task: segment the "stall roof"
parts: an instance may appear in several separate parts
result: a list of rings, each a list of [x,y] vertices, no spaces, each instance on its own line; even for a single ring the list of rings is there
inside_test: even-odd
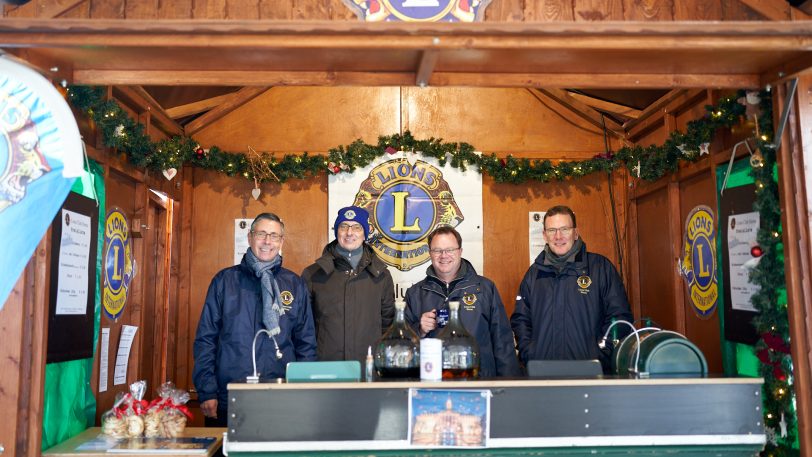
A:
[[[670,88],[759,87],[812,67],[812,27],[809,22],[609,22],[540,23],[377,23],[314,21],[186,21],[6,19],[0,22],[0,47],[44,69],[58,68],[56,76],[74,84],[189,86],[357,85],[364,86],[426,85],[433,86],[660,89]]]

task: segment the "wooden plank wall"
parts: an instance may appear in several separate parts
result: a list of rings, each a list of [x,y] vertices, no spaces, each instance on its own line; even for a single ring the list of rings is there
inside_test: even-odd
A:
[[[7,17],[53,17],[107,19],[152,19],[299,20],[333,20],[352,21],[357,19],[354,13],[339,0],[182,0],[174,1],[140,0],[33,0],[27,4],[19,7],[5,5],[4,12]],[[722,20],[726,21],[763,20],[766,16],[752,9],[740,0],[493,0],[486,10],[483,21],[492,22],[602,21],[607,20],[622,21]],[[788,20],[792,18],[790,8],[780,11]]]

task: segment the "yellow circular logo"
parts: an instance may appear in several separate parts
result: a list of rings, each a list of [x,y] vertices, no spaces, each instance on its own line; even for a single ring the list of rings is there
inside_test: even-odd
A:
[[[127,218],[119,208],[112,208],[108,213],[105,224],[104,243],[104,261],[102,301],[104,312],[111,319],[116,320],[121,314],[126,303],[130,283],[134,275],[134,271]]]
[[[701,205],[694,208],[686,219],[684,238],[684,254],[681,265],[681,272],[686,281],[688,289],[690,300],[696,314],[702,318],[709,318],[715,310],[718,300],[718,283],[716,271],[716,236],[714,215],[709,207]]]

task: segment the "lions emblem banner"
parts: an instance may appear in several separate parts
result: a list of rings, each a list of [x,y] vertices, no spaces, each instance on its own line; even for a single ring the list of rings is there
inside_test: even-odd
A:
[[[331,175],[328,182],[329,198],[329,239],[334,239],[332,224],[338,210],[351,204],[366,209],[370,215],[370,231],[367,242],[390,268],[399,295],[403,295],[408,286],[424,278],[430,260],[427,236],[439,225],[450,225],[460,232],[463,239],[463,257],[470,261],[478,272],[482,273],[483,254],[482,241],[482,194],[481,175],[475,170],[461,171],[448,165],[441,167],[436,159],[405,152],[409,157],[393,156],[381,157],[367,167],[354,172]]]
[[[696,315],[704,319],[710,318],[715,310],[718,299],[718,288],[716,252],[716,227],[713,211],[707,206],[701,205],[694,208],[686,218],[684,237],[684,253],[680,268],[688,289],[689,299]]]
[[[4,305],[9,294],[66,197],[75,178],[83,173],[81,136],[69,107],[58,91],[39,73],[3,55],[0,59],[0,233],[2,237],[0,244],[0,256],[3,266],[0,278],[0,310]]]

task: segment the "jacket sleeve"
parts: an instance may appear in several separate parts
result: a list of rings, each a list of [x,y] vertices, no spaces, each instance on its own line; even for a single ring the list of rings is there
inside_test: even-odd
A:
[[[383,274],[384,275],[381,293],[381,323],[382,333],[386,331],[391,325],[394,319],[395,312],[395,308],[394,304],[395,300],[394,283],[390,272],[386,269]]]
[[[291,339],[293,343],[297,361],[312,361],[317,360],[315,328],[312,312],[310,296],[306,285],[304,281],[299,281],[299,292],[297,294],[301,301],[297,316],[296,322]]]
[[[418,294],[417,283],[406,290],[405,299],[406,305],[404,315],[406,323],[420,336],[420,304],[418,300]]]
[[[501,298],[493,283],[488,284],[491,302],[489,321],[490,325],[491,342],[496,363],[497,376],[518,377],[521,373],[516,355],[513,333]]]
[[[604,318],[600,334],[601,338],[613,321],[622,320],[632,323],[633,318],[627,298],[626,292],[620,276],[614,266],[608,259],[604,259],[603,276],[604,274],[603,290],[601,290],[603,314]],[[625,325],[616,325],[618,339],[622,338],[631,333],[631,328]]]
[[[522,281],[517,295],[513,314],[511,316],[510,321],[516,340],[520,359],[526,365],[530,357],[531,345],[533,330],[531,305],[529,302],[530,297],[529,280],[529,270]]]
[[[222,325],[222,277],[218,275],[212,281],[209,287],[198,325],[193,346],[194,365],[193,374],[193,382],[198,393],[199,402],[217,398],[218,386],[216,372],[216,361],[218,352],[219,336]]]

